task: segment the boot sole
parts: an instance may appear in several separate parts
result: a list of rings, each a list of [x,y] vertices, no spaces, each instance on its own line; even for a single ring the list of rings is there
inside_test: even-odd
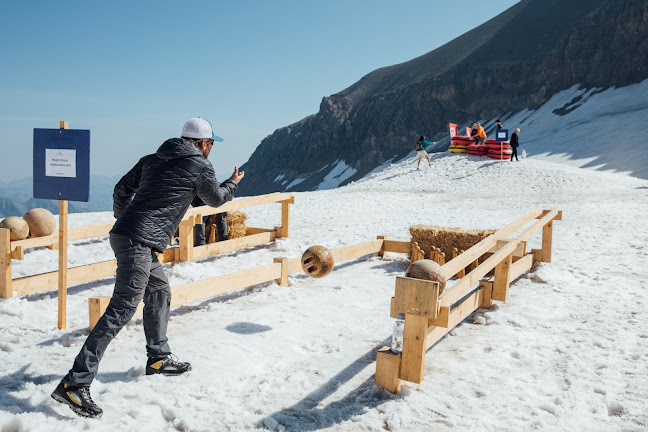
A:
[[[89,418],[93,418],[97,419],[101,417],[103,413],[97,414],[99,415],[94,415],[90,414],[83,410],[75,404],[71,403],[70,401],[56,393],[52,393],[51,396],[54,400],[58,402],[66,405],[76,414],[82,417]]]
[[[173,372],[161,372],[157,371],[153,372],[146,371],[146,375],[148,376],[155,375],[174,376],[178,376],[186,373],[190,371],[192,369],[189,369],[185,371]]]

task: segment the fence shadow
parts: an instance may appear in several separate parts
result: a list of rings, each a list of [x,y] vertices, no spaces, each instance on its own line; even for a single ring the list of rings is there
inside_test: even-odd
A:
[[[342,385],[350,380],[376,360],[377,353],[380,348],[390,343],[390,337],[381,342],[329,380],[322,386],[309,394],[292,406],[271,414],[258,422],[255,427],[262,428],[276,429],[277,424],[281,425],[288,431],[310,431],[333,426],[363,413],[368,408],[374,408],[392,400],[401,398],[401,396],[392,394],[374,384],[374,375],[372,375],[341,399],[333,402],[323,407],[317,407],[320,403],[332,394]]]

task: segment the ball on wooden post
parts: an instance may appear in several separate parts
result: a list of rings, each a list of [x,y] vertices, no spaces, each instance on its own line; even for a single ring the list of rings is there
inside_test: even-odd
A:
[[[413,262],[408,268],[405,275],[407,277],[432,281],[439,283],[439,295],[443,292],[447,282],[445,274],[441,266],[437,263],[428,259],[423,259]]]
[[[17,216],[10,216],[0,221],[0,228],[5,228],[10,230],[10,240],[13,241],[22,240],[27,238],[29,234],[29,226],[26,221],[22,218]]]
[[[28,211],[22,218],[28,223],[30,232],[32,237],[37,237],[48,236],[52,234],[56,227],[56,220],[53,214],[48,210],[41,208],[36,208]]]
[[[303,253],[301,260],[302,270],[309,276],[315,278],[320,278],[325,276],[333,270],[334,263],[334,259],[330,250],[323,246],[317,245],[309,248]]]

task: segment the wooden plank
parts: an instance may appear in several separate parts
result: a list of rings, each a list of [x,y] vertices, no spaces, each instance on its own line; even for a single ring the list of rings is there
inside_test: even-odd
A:
[[[194,219],[182,220],[179,226],[179,235],[178,239],[179,241],[180,261],[183,262],[190,261],[194,261]]]
[[[395,282],[395,294],[391,306],[390,316],[395,316],[409,314],[434,319],[437,315],[437,306],[439,294],[439,283],[437,282],[398,276]]]
[[[362,256],[379,252],[382,246],[382,240],[376,240],[368,242],[362,243],[336,249],[332,249],[331,252],[334,258],[334,262],[337,263]]]
[[[558,211],[557,214],[552,220],[562,220],[562,211]],[[541,218],[551,211],[552,210],[543,210],[542,214],[539,216],[537,217],[540,218]]]
[[[0,298],[8,298],[12,297],[12,282],[11,251],[10,230],[5,228],[0,228]]]
[[[551,262],[552,254],[552,243],[553,221],[549,221],[543,228],[542,235],[542,251],[541,258],[542,262]]]
[[[194,218],[199,214],[204,216],[236,210],[243,208],[283,201],[294,203],[294,194],[276,193],[268,194],[250,197],[238,198],[219,207],[201,206],[188,209],[183,218],[183,220]]]
[[[533,266],[534,261],[534,257],[533,253],[529,253],[524,256],[511,265],[510,274],[510,280],[513,281],[519,277],[523,274],[529,271]]]
[[[436,318],[427,320],[429,325],[437,326],[447,328],[449,325],[450,306],[440,306]]]
[[[297,258],[293,258],[288,260],[286,265],[288,274],[292,274],[296,273],[303,272],[303,270],[301,264],[301,257]]]
[[[440,296],[439,300],[442,306],[449,306],[467,290],[474,284],[475,284],[498,264],[517,248],[517,241],[511,241],[483,262],[476,268],[463,278],[449,288],[447,287]]]
[[[68,235],[68,241],[90,238],[109,236],[109,232],[112,228],[115,222],[105,222],[97,224],[73,227],[69,228]]]
[[[68,285],[71,286],[115,275],[117,265],[116,260],[112,260],[90,265],[76,267],[68,269]],[[33,294],[39,292],[44,292],[53,289],[57,286],[58,272],[50,272],[42,274],[20,278],[13,281],[18,296]]]
[[[401,391],[401,381],[399,377],[400,373],[401,357],[402,357],[401,353],[395,353],[391,351],[389,347],[382,347],[377,354],[376,363],[375,384],[384,388],[388,391],[395,394]]]
[[[426,339],[428,323],[428,318],[405,313],[405,322],[403,344],[403,350],[401,360],[401,371],[400,378],[411,382],[420,383],[423,379],[426,345]]]
[[[209,244],[193,248],[193,256],[194,260],[204,259],[216,255],[226,253],[250,247],[262,245],[274,241],[277,234],[275,230],[268,231],[233,239]]]
[[[288,284],[288,258],[282,257],[277,257],[279,258],[274,258],[274,262],[276,263],[280,263],[281,265],[281,277],[278,279],[276,279],[277,284],[281,286],[287,286]]]
[[[171,308],[177,306],[197,301],[206,299],[241,289],[261,283],[272,281],[281,278],[281,265],[279,262],[268,265],[219,276],[199,281],[183,284],[172,288]],[[133,316],[141,316],[143,312],[144,303],[140,303]]]
[[[115,222],[104,222],[104,223],[82,226],[72,227],[68,229],[68,241],[90,238],[107,236],[114,223]],[[57,228],[51,235],[47,236],[26,239],[12,242],[12,249],[18,246],[22,246],[25,250],[28,249],[40,247],[49,247],[58,244],[60,234]]]
[[[68,205],[68,201],[64,200],[59,200],[59,258],[58,262],[59,266],[58,271],[58,329],[66,329],[66,315],[67,293],[67,241]]]
[[[517,247],[513,252],[513,256],[516,257],[520,257],[524,256],[525,252],[525,250],[526,242],[519,242]],[[490,253],[494,253],[501,249],[504,246],[511,240],[498,240],[496,244],[487,252]]]
[[[379,257],[384,259],[387,255],[387,252],[385,248],[385,240],[388,238],[385,236],[377,236],[377,237],[378,240],[382,240],[382,244],[378,254]]]
[[[512,255],[509,255],[495,266],[494,279],[492,294],[492,299],[502,301],[507,301],[510,282],[510,271],[512,260]]]
[[[163,263],[169,263],[167,262],[175,263],[179,262],[180,255],[180,251],[179,247],[172,247],[166,249],[163,254],[158,254],[159,260]],[[198,246],[194,251],[195,254],[198,250]]]
[[[526,241],[530,238],[543,227],[547,224],[550,223],[558,212],[557,210],[552,210],[543,217],[538,220],[532,225],[517,236],[516,239],[522,241]]]
[[[533,258],[534,262],[541,262],[542,249],[532,249]]]
[[[385,250],[389,252],[404,253],[409,254],[411,249],[411,243],[407,241],[385,240]]]
[[[456,258],[452,259],[442,266],[447,278],[449,278],[456,274],[480,257],[496,244],[498,240],[503,240],[510,236],[536,217],[543,213],[541,208],[536,208],[525,215],[517,219],[508,225],[497,231],[470,248]]]
[[[424,253],[422,249],[420,247],[417,242],[412,243],[412,248],[410,260],[412,263],[417,261],[420,260],[424,259]]]
[[[268,229],[264,228],[248,227],[246,229],[246,236],[262,233],[271,232],[275,231],[275,229],[274,228]]]
[[[487,309],[493,306],[493,300],[492,296],[494,281],[492,280],[485,280],[480,282],[480,288],[483,288],[483,294],[482,301],[479,308]]]
[[[89,310],[89,328],[91,332],[98,321],[104,313],[112,297],[106,296],[88,298]]]
[[[21,246],[16,246],[14,250],[12,251],[11,252],[10,257],[11,255],[11,259],[22,260],[24,260],[24,248]]]
[[[266,265],[250,269],[185,284],[172,288],[172,293],[171,306],[175,306],[196,301],[205,299],[230,292],[238,290],[261,283],[273,281],[281,277],[281,264],[277,263]]]
[[[290,227],[290,202],[286,201],[281,202],[282,210],[281,228],[278,237],[285,238],[289,237]]]
[[[484,301],[484,287],[480,287],[471,294],[465,297],[458,303],[451,308],[447,328],[435,326],[431,326],[427,328],[426,343],[426,350],[430,348],[435,343],[462,321],[476,310],[479,309]]]
[[[12,242],[12,249],[18,246],[22,246],[25,250],[38,247],[42,247],[51,246],[58,243],[59,232],[56,229],[51,235],[47,236],[26,239]]]

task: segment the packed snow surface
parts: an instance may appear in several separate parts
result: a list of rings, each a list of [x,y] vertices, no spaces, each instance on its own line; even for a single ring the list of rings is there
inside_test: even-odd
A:
[[[295,194],[289,237],[272,244],[166,268],[172,286],[272,263],[274,257],[299,257],[308,246],[319,244],[334,248],[372,240],[381,234],[397,240],[409,240],[408,227],[416,223],[485,230],[499,228],[537,207],[563,210],[563,220],[554,222],[553,258],[512,283],[508,301],[473,314],[427,351],[424,380],[421,384],[406,383],[403,392],[395,396],[374,385],[376,349],[389,344],[393,321],[388,315],[396,276],[403,275],[409,263],[406,256],[392,253],[385,259],[369,256],[341,263],[327,277],[315,280],[299,273],[289,277],[290,286],[282,287],[273,282],[173,309],[168,332],[171,347],[180,360],[191,361],[194,370],[180,377],[145,376],[144,337],[140,317],[126,326],[108,348],[91,391],[105,415],[99,420],[81,419],[49,396],[69,368],[87,335],[88,297],[112,294],[112,277],[68,288],[68,330],[56,329],[56,291],[0,300],[0,365],[0,431],[244,431],[248,430],[325,431],[644,431],[648,429],[648,308],[648,223],[648,181],[621,174],[583,169],[538,159],[502,163],[488,158],[445,153],[436,155],[417,172],[415,158],[408,159],[342,188]],[[107,238],[73,241],[69,247],[70,267],[113,259]],[[24,261],[13,261],[14,278],[57,269],[57,252],[42,248],[27,251]],[[246,209],[249,226],[272,227],[280,224],[280,205],[267,205]],[[110,213],[70,214],[70,226],[113,220]],[[540,232],[530,240],[528,248],[540,247]]]

